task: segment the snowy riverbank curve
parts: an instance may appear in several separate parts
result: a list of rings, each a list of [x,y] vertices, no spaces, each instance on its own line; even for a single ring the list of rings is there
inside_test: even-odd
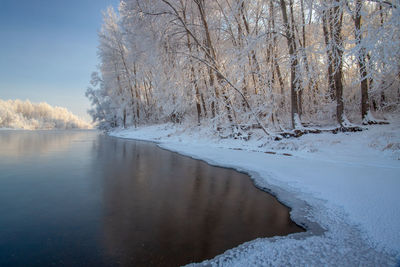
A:
[[[258,187],[263,188],[277,195],[278,199],[292,208],[291,217],[299,224],[305,224],[308,229],[326,229],[319,231],[309,231],[303,234],[296,234],[285,237],[261,238],[244,244],[228,251],[204,264],[243,265],[247,263],[281,265],[291,264],[334,265],[356,265],[387,266],[395,265],[400,253],[400,222],[399,197],[396,191],[400,188],[398,150],[392,148],[400,143],[399,122],[389,125],[371,126],[369,130],[361,133],[308,135],[300,138],[271,143],[256,139],[245,142],[240,140],[222,140],[206,134],[205,130],[197,129],[181,129],[171,124],[145,127],[137,129],[116,130],[110,133],[112,136],[157,142],[163,148],[206,161],[214,165],[233,168],[250,174]],[[280,155],[289,151],[293,156],[289,157]],[[263,153],[272,150],[279,154]],[[304,205],[297,205],[299,199]]]

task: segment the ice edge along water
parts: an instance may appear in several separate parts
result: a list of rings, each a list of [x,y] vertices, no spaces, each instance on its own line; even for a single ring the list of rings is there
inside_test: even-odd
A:
[[[291,265],[337,265],[394,266],[398,262],[400,254],[399,244],[395,245],[400,238],[399,227],[395,227],[399,215],[392,212],[399,210],[398,206],[388,208],[380,214],[375,214],[376,210],[385,209],[385,205],[396,205],[400,197],[393,197],[393,190],[383,196],[378,183],[374,189],[378,191],[375,197],[371,195],[372,201],[382,198],[380,203],[376,203],[371,214],[363,214],[370,203],[365,198],[367,207],[362,207],[360,214],[349,214],[349,212],[358,208],[357,202],[342,206],[332,201],[332,197],[343,197],[342,204],[351,199],[356,202],[369,196],[354,192],[354,198],[343,188],[331,179],[318,179],[318,175],[338,176],[339,184],[343,181],[339,176],[347,171],[349,176],[356,175],[360,168],[366,169],[359,176],[369,172],[372,177],[378,172],[383,170],[382,175],[389,174],[392,179],[387,182],[389,188],[400,184],[395,177],[399,174],[400,166],[394,161],[386,165],[379,161],[374,166],[365,166],[362,161],[352,164],[329,159],[329,155],[323,162],[316,158],[288,157],[251,151],[246,147],[240,150],[233,150],[207,139],[198,139],[185,132],[180,132],[171,126],[160,125],[135,129],[117,130],[108,134],[116,137],[155,142],[162,148],[204,161],[212,165],[230,168],[249,174],[257,187],[274,195],[283,203],[291,208],[291,217],[296,223],[305,227],[308,232],[292,234],[288,236],[256,239],[229,250],[213,259],[192,265],[204,266]],[[350,189],[362,191],[362,182],[374,185],[368,178],[364,181],[356,177],[355,185],[348,181]],[[317,193],[322,183],[324,188],[331,187],[331,189]],[[379,230],[371,234],[371,226]],[[335,190],[342,190],[345,194],[335,193]],[[363,224],[363,218],[372,220]],[[312,175],[311,180],[304,179],[308,175]],[[380,221],[383,225],[372,225]],[[384,235],[380,239],[376,235]],[[314,174],[310,172],[314,167]],[[386,224],[383,220],[389,220]]]

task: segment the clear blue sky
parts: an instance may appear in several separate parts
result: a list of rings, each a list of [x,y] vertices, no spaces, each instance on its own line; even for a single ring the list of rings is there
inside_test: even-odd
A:
[[[50,104],[65,107],[74,113],[89,120],[86,110],[90,107],[89,101],[84,96],[86,88],[89,84],[91,72],[95,71],[98,63],[97,52],[97,31],[101,28],[102,18],[102,11],[111,5],[117,7],[119,0],[0,0],[0,98],[4,100],[13,99],[28,99],[33,102],[46,102]]]

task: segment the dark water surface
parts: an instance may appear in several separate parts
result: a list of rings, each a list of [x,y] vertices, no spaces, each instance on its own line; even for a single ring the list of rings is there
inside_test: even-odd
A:
[[[90,131],[43,131],[35,132],[13,131],[0,131],[0,266],[176,266],[211,258],[244,242],[260,237],[283,235],[303,230],[290,221],[289,210],[270,195],[257,189],[248,176],[229,169],[213,167],[202,162],[160,149],[155,144],[112,138]]]

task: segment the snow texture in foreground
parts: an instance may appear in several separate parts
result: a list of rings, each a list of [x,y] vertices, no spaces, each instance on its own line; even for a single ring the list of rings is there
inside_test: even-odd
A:
[[[186,129],[169,124],[134,129],[116,130],[109,135],[119,137],[158,142],[161,147],[195,158],[204,160],[213,165],[229,167],[249,173],[257,186],[276,195],[278,199],[292,208],[291,217],[297,223],[306,227],[308,232],[294,234],[284,237],[260,238],[243,244],[199,265],[245,266],[252,265],[264,265],[285,266],[289,265],[368,266],[394,266],[399,263],[400,253],[400,122],[393,122],[389,125],[368,126],[369,130],[353,133],[306,135],[296,139],[288,139],[280,141],[271,141],[264,137],[254,135],[250,141],[223,139],[214,136],[199,128]],[[284,155],[290,152],[291,156]]]
[[[5,101],[0,99],[0,128],[23,129],[27,130],[48,129],[73,129],[77,128],[82,129],[88,129],[93,127],[90,124],[79,118],[66,109],[61,107],[53,107],[46,103],[40,103],[38,104],[32,103],[28,100],[24,101],[18,100],[11,100]]]

